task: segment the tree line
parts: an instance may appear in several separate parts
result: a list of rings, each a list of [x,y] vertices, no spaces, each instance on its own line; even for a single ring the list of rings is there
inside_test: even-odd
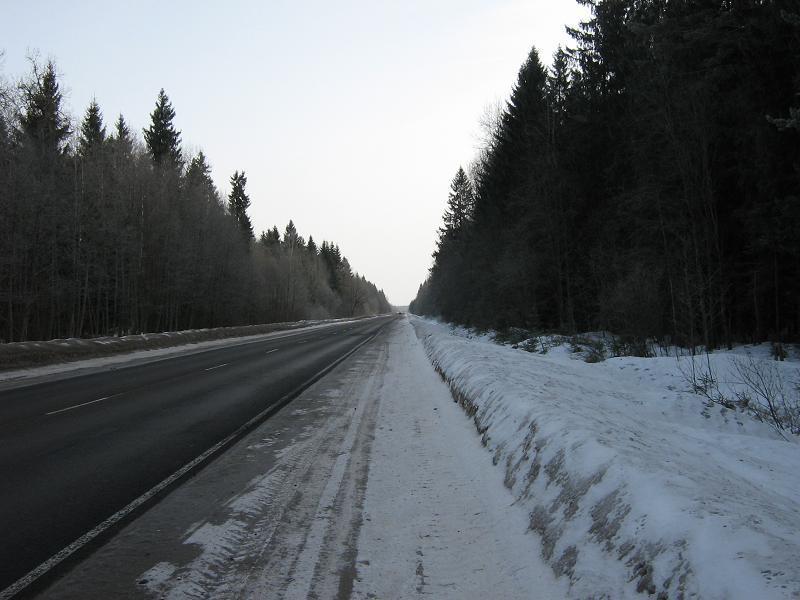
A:
[[[544,67],[534,48],[521,68],[509,100],[492,124],[489,140],[467,173],[460,169],[454,180],[431,271],[410,308],[415,311],[478,327],[503,329],[510,326],[571,332],[604,329],[640,340],[655,337],[682,345],[714,347],[735,341],[800,340],[800,2],[796,0],[577,0],[591,10],[589,20],[568,30],[573,43],[557,51],[549,68]]]
[[[17,84],[0,83],[0,340],[15,341],[187,329],[315,318],[346,317],[387,312],[392,310],[382,290],[354,272],[336,244],[303,239],[290,220],[282,235],[275,227],[256,239],[247,211],[250,205],[244,171],[232,174],[230,195],[224,199],[211,179],[209,162],[202,152],[189,157],[181,148],[181,133],[174,125],[175,111],[166,93],[161,89],[148,126],[140,139],[120,114],[109,130],[97,102],[90,103],[78,125],[73,125],[64,105],[61,84],[53,61],[43,65],[32,60],[32,71]]]

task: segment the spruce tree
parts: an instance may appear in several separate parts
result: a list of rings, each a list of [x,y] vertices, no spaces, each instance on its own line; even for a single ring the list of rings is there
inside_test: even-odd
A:
[[[207,161],[203,152],[199,151],[197,155],[191,159],[186,172],[186,179],[194,183],[206,183],[211,181],[211,168]]]
[[[297,236],[297,232],[296,227],[291,219],[286,226],[284,232],[284,243],[292,243],[296,240]]]
[[[215,205],[219,200],[217,190],[211,177],[211,168],[203,152],[199,151],[197,155],[192,158],[187,169],[185,178],[187,186],[196,192],[199,198],[203,200],[206,205],[214,203]]]
[[[143,130],[146,146],[155,164],[161,166],[170,166],[176,168],[182,166],[182,159],[180,147],[181,132],[176,130],[174,125],[175,111],[168,97],[162,87],[159,93],[155,108],[151,115],[151,124],[149,128]]]
[[[275,225],[273,228],[266,231],[267,232],[262,232],[260,239],[261,244],[267,248],[273,248],[279,246],[281,237],[279,231]]]
[[[569,56],[560,45],[553,57],[553,63],[548,76],[547,91],[548,100],[556,125],[562,126],[566,115],[568,95],[570,84],[570,73]]]
[[[131,132],[122,114],[120,114],[117,119],[114,126],[114,135],[117,141],[123,142],[132,145],[133,140],[132,139]]]
[[[251,202],[245,190],[247,179],[244,171],[240,172],[236,171],[230,179],[231,187],[228,206],[230,214],[234,217],[243,237],[248,243],[254,239],[252,224],[247,212]]]
[[[117,119],[114,125],[114,131],[110,138],[113,146],[116,148],[117,152],[123,156],[129,156],[133,150],[133,140],[131,132],[122,114],[120,114]]]
[[[295,226],[292,220],[290,220],[285,229],[283,237],[283,243],[286,248],[292,251],[303,241],[298,234]]]
[[[68,120],[62,109],[63,95],[61,91],[53,61],[47,63],[43,73],[39,72],[38,68],[34,63],[34,75],[33,80],[21,86],[24,97],[25,106],[24,111],[20,116],[20,123],[22,130],[37,146],[43,153],[56,153],[61,150],[70,133]]]
[[[79,153],[84,157],[100,148],[105,141],[106,135],[106,130],[103,121],[101,110],[95,99],[92,101],[86,111],[81,127],[81,131],[79,141]]]
[[[443,216],[444,228],[439,230],[442,236],[457,234],[469,221],[472,217],[472,211],[474,207],[474,194],[471,183],[462,167],[459,168],[451,184],[451,191],[448,199],[447,208]]]

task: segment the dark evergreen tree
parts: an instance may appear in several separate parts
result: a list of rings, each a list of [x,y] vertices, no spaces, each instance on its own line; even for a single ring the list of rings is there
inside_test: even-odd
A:
[[[243,237],[248,243],[254,239],[252,224],[248,215],[247,211],[251,203],[250,199],[245,190],[247,179],[244,171],[240,172],[236,171],[230,179],[231,191],[229,195],[228,206],[230,214],[234,217]]]
[[[299,246],[303,245],[296,228],[296,227],[291,219],[285,228],[282,242],[285,248],[292,252]]]
[[[113,180],[112,188],[115,192],[119,192],[119,185],[126,176],[130,174],[130,168],[126,174],[124,167],[132,165],[134,154],[134,138],[123,116],[120,114],[115,121],[112,132],[107,139],[108,153],[111,164],[111,169],[109,173]],[[121,194],[114,193],[118,214],[123,214],[127,211],[122,205],[124,201]]]
[[[200,150],[197,155],[192,158],[187,169],[185,178],[187,185],[194,189],[195,193],[202,201],[202,205],[208,207],[213,206],[218,207],[219,203],[219,196],[215,185],[211,177],[211,168],[204,153]]]
[[[98,150],[106,140],[106,132],[101,111],[99,106],[94,99],[87,109],[83,121],[81,125],[78,151],[82,156],[86,156]]]
[[[132,134],[122,114],[120,114],[117,119],[114,125],[114,132],[113,137],[117,145],[119,145],[123,150],[125,154],[129,154],[133,148],[133,141]]]
[[[182,165],[182,158],[180,146],[181,133],[174,126],[175,111],[163,87],[159,93],[154,110],[151,114],[151,123],[149,127],[143,130],[144,138],[149,153],[156,165],[177,168]]]
[[[279,245],[281,240],[280,233],[275,225],[273,228],[261,233],[260,241],[262,245],[268,248],[274,247]]]
[[[451,235],[462,230],[472,218],[474,207],[474,194],[471,183],[462,167],[459,168],[451,184],[451,191],[448,200],[447,208],[443,216],[444,229],[440,230],[442,236]]]
[[[19,120],[22,130],[27,137],[34,142],[42,152],[54,154],[61,151],[70,133],[68,119],[63,111],[62,104],[63,97],[57,77],[55,64],[50,60],[41,73],[38,66],[34,63],[32,80],[21,85],[24,98],[24,111]]]

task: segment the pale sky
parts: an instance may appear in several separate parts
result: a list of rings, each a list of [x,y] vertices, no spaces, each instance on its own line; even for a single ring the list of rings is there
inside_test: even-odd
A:
[[[548,65],[557,46],[568,42],[563,26],[577,24],[586,12],[572,0],[379,0],[299,1],[277,0],[82,2],[36,1],[5,3],[0,31],[0,49],[6,50],[1,72],[14,80],[28,71],[26,55],[37,49],[43,59],[56,59],[72,114],[79,119],[93,96],[99,102],[109,127],[120,111],[136,131],[147,125],[159,88],[164,87],[176,110],[176,125],[182,132],[185,149],[205,151],[219,189],[227,195],[229,176],[236,170],[246,170],[255,232],[277,225],[281,231],[291,217],[302,235],[337,241],[353,268],[384,289],[393,304],[408,304],[427,274],[451,180],[460,164],[466,168],[475,153],[480,118],[488,104],[506,98],[532,45]]]

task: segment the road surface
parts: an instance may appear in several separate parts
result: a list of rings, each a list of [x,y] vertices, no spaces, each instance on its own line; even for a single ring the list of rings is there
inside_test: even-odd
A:
[[[4,589],[231,434],[265,409],[297,390],[324,369],[377,333],[393,316],[325,326],[297,332],[276,333],[270,338],[165,358],[158,361],[73,377],[66,376],[0,391],[0,588]]]
[[[185,600],[189,598],[297,600],[317,599],[356,600],[430,598],[441,600],[500,598],[511,600],[563,600],[568,592],[543,562],[538,539],[528,532],[530,518],[504,486],[504,467],[494,465],[475,428],[432,367],[408,320],[398,318],[386,326],[377,336],[264,423],[252,430],[213,462],[179,486],[39,593],[38,600],[72,600],[89,598]]]

